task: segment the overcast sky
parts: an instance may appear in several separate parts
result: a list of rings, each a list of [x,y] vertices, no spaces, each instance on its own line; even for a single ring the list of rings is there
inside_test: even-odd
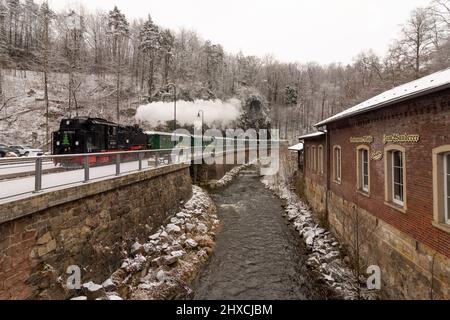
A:
[[[377,54],[384,54],[392,40],[398,36],[401,24],[405,22],[413,8],[429,4],[431,0],[80,0],[89,10],[103,9],[111,10],[115,4],[126,14],[127,18],[138,17],[144,18],[150,13],[156,24],[175,30],[184,27],[195,30],[204,38],[223,45],[226,51],[236,53],[241,50],[244,54],[262,56],[272,54],[278,59],[285,62],[304,62],[315,61],[323,64],[333,62],[350,62],[360,51],[372,48]],[[72,6],[76,8],[79,0],[49,0],[54,9],[63,9]]]

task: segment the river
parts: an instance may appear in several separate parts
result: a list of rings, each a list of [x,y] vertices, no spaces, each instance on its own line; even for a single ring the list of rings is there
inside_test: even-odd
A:
[[[194,300],[312,300],[331,298],[331,293],[308,269],[306,265],[306,249],[301,239],[289,225],[283,215],[282,201],[277,197],[261,183],[259,173],[256,167],[252,167],[241,172],[239,176],[226,188],[212,194],[212,198],[217,203],[219,217],[224,225],[217,236],[215,251],[209,263],[201,273],[193,285]]]

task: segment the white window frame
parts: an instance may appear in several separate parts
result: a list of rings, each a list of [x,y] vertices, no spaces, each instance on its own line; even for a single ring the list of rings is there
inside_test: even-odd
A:
[[[408,195],[407,188],[407,158],[406,149],[404,146],[396,145],[387,145],[384,150],[385,186],[385,205],[403,213],[407,213],[407,199]],[[399,151],[402,155],[402,170],[403,178],[402,176],[403,194],[403,201],[399,201],[398,199],[395,199],[395,185],[394,178],[395,180],[394,161],[394,153]]]
[[[404,177],[405,173],[404,156],[403,152],[399,150],[392,150],[391,159],[391,167],[392,171],[391,177],[392,189],[392,193],[391,195],[393,203],[394,203],[402,207],[404,206],[405,202],[405,192]],[[401,156],[401,163],[402,179],[401,183],[402,191],[402,195],[401,193],[402,200],[400,200],[396,199],[395,194],[395,184],[396,186],[395,177],[395,169],[396,171],[394,155],[398,152]]]
[[[319,174],[322,175],[324,174],[324,170],[323,159],[324,159],[323,146],[321,145],[319,145],[318,150],[318,166]]]
[[[450,144],[442,145],[437,147],[432,150],[433,185],[433,226],[441,230],[450,234],[450,208],[448,208],[448,198],[450,195],[449,185],[447,183],[447,177],[450,172],[450,168],[448,168],[447,159],[450,155]]]
[[[448,182],[448,176],[450,176],[450,169],[448,165],[448,158],[450,157],[450,153],[445,153],[447,154],[444,154],[444,200],[444,206],[445,210],[444,211],[444,215],[445,223],[449,225],[450,225],[450,209],[448,205],[448,199],[450,198]]]
[[[337,145],[333,147],[333,179],[335,183],[341,184],[342,182],[342,150],[340,146]],[[338,162],[337,151],[339,155],[339,160]]]
[[[363,192],[368,194],[370,191],[370,165],[369,148],[366,146],[359,146],[357,149],[358,177],[357,175],[358,181],[358,189]],[[365,165],[364,156],[367,155],[367,173],[365,173]],[[367,185],[365,185],[364,180],[365,180],[365,176],[367,176]]]
[[[312,146],[312,170],[315,174],[317,172],[317,168],[316,155],[316,146],[314,146],[316,145]]]

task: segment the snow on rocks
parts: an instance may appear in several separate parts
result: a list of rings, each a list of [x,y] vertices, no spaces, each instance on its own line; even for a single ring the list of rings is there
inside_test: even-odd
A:
[[[195,240],[191,239],[187,239],[184,244],[185,244],[185,247],[189,249],[194,249],[198,247],[198,243]]]
[[[364,291],[349,264],[349,258],[343,256],[339,243],[330,232],[320,227],[317,223],[310,208],[286,185],[282,183],[275,183],[266,178],[261,181],[281,199],[286,201],[286,217],[303,238],[310,253],[306,263],[311,269],[316,271],[326,283],[345,299],[351,300],[361,298],[358,294],[359,291],[364,299],[374,299],[370,293]]]
[[[98,299],[107,300],[134,299],[138,300],[165,299],[189,295],[192,291],[187,284],[194,280],[200,269],[212,253],[215,237],[215,231],[220,223],[216,214],[216,207],[207,193],[199,187],[193,186],[193,196],[190,201],[185,204],[183,210],[170,219],[168,224],[162,227],[147,238],[147,243],[136,242],[129,248],[130,255],[122,261],[121,267],[117,270],[101,285],[90,283],[86,284],[87,288],[94,288],[80,292],[90,300]],[[91,295],[90,291],[99,292]]]
[[[84,291],[88,300],[95,300],[104,296],[105,296],[105,292],[103,286],[101,285],[95,284],[95,283],[91,281],[82,285],[82,288]]]
[[[166,232],[169,234],[175,233],[179,233],[181,232],[181,228],[178,225],[174,224],[168,224],[166,228]]]
[[[226,186],[243,170],[247,168],[253,164],[252,163],[248,164],[247,164],[236,167],[226,173],[224,177],[218,181],[215,181],[210,184],[211,189],[217,189],[222,188]]]

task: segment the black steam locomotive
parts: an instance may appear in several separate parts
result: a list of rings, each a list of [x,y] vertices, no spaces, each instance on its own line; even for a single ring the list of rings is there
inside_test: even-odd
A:
[[[70,119],[62,119],[59,131],[53,133],[52,139],[53,141],[53,155],[60,155],[78,154],[95,153],[104,153],[106,156],[98,157],[91,157],[89,161],[91,165],[110,163],[113,157],[107,156],[109,152],[147,150],[151,149],[150,140],[140,127],[134,126],[121,126],[103,119],[83,117],[78,117]],[[80,156],[58,161],[67,164],[67,162],[81,165],[83,160]]]

